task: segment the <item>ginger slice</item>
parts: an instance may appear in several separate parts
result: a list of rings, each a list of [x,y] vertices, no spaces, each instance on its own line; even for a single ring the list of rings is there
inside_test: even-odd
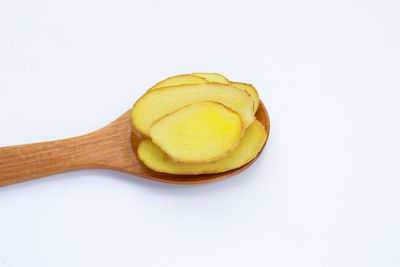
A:
[[[259,105],[260,101],[258,93],[256,89],[250,84],[238,82],[232,82],[232,86],[243,90],[247,92],[253,100],[254,102],[254,110],[253,108],[254,114],[257,112]]]
[[[168,114],[184,106],[198,102],[205,101],[213,101],[218,102],[235,111],[239,114],[243,122],[245,129],[254,119],[253,109],[254,103],[248,93],[233,86],[215,83],[208,83],[206,84],[200,84],[182,85],[159,88],[148,92],[141,97],[134,105],[131,112],[131,117],[134,128],[146,136],[150,136],[150,126],[156,121]]]
[[[194,73],[190,74],[199,77],[205,78],[208,82],[214,82],[226,84],[230,84],[230,82],[227,78],[220,74],[216,73]]]
[[[185,74],[183,75],[179,75],[170,77],[163,80],[152,87],[147,91],[151,91],[158,88],[173,86],[187,84],[200,84],[209,82],[207,79],[199,76],[189,74]]]
[[[245,131],[238,145],[226,157],[207,163],[178,163],[169,158],[165,152],[164,152],[149,139],[146,139],[140,143],[137,151],[140,159],[146,166],[156,171],[165,173],[176,174],[190,175],[214,173],[218,173],[238,168],[244,165],[256,157],[262,148],[266,141],[267,135],[264,126],[259,121],[255,120]]]
[[[193,163],[209,162],[223,157],[236,146],[244,130],[242,121],[238,113],[230,109],[219,103],[210,101],[206,101],[188,105],[181,108],[165,116],[153,123],[150,129],[150,136],[153,142],[156,144],[174,160],[178,162]]]

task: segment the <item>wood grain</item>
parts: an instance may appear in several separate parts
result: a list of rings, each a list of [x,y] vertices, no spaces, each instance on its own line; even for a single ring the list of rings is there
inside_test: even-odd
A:
[[[86,135],[67,139],[47,142],[14,146],[4,147],[0,148],[0,186],[8,185],[58,173],[82,169],[111,169],[131,174],[140,177],[167,183],[184,184],[196,184],[210,182],[229,177],[242,171],[248,167],[257,159],[261,152],[257,156],[257,157],[245,165],[237,169],[217,174],[197,175],[173,175],[153,171],[140,162],[136,153],[138,145],[142,139],[131,131],[130,118],[130,110],[116,120],[105,127]],[[257,119],[265,126],[268,136],[270,127],[270,123],[268,113],[264,105],[261,102],[259,108],[256,114]]]

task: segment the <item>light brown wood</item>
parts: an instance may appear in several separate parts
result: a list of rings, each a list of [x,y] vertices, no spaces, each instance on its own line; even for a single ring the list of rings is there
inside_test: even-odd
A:
[[[131,174],[140,177],[167,183],[182,184],[197,184],[211,182],[232,176],[244,170],[248,167],[257,159],[261,152],[257,156],[257,157],[245,165],[237,169],[217,174],[197,175],[174,175],[157,172],[150,169],[140,162],[136,153],[138,145],[141,139],[132,132],[130,121],[130,110],[116,120],[105,127],[89,134],[77,137],[61,140],[39,143],[5,147],[0,148],[0,186],[8,185],[58,173],[75,170],[95,168],[98,169],[111,169]],[[259,108],[256,114],[257,119],[265,126],[268,138],[270,123],[268,113],[264,105],[261,102]]]

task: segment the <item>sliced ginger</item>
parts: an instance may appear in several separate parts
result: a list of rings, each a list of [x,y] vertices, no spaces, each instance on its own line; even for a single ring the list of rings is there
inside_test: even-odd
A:
[[[182,85],[159,88],[148,92],[141,97],[135,104],[132,109],[131,115],[133,126],[140,132],[145,135],[150,136],[150,127],[155,121],[172,112],[187,105],[203,101],[213,101],[218,102],[239,113],[245,129],[254,119],[253,111],[254,103],[248,93],[229,85],[214,83],[207,84],[198,84]]]
[[[169,158],[167,154],[162,151],[158,146],[154,144],[151,140],[147,139],[140,143],[138,149],[138,155],[141,161],[148,167],[156,171],[173,174],[182,174],[186,175],[193,174],[197,174],[218,173],[238,168],[255,158],[262,148],[267,138],[266,132],[264,127],[260,122],[256,120],[245,130],[244,134],[239,143],[234,149],[234,150],[225,157],[208,163],[178,163]]]
[[[208,82],[215,82],[225,84],[230,84],[230,82],[227,78],[220,74],[216,73],[194,73],[190,74],[199,77],[205,78]]]
[[[193,74],[188,74],[178,75],[167,78],[160,82],[155,85],[148,90],[149,91],[159,88],[171,86],[181,85],[188,84],[202,84],[210,82],[215,82],[225,84],[230,84],[230,81],[222,75],[217,73],[191,73]]]
[[[183,107],[165,116],[152,124],[150,131],[150,136],[154,143],[156,144],[174,160],[178,162],[193,163],[207,162],[221,158],[233,149],[237,144],[243,132],[243,123],[238,113],[216,102],[204,101]]]
[[[254,102],[254,115],[258,109],[260,101],[258,94],[255,88],[250,84],[238,82],[232,82],[232,85],[247,92],[253,100]]]
[[[200,84],[209,82],[207,79],[200,76],[188,74],[183,74],[185,75],[180,75],[174,76],[167,78],[160,82],[155,85],[148,90],[149,91],[159,88],[171,86],[186,84]]]
[[[174,174],[202,174],[223,172],[240,167],[255,158],[265,143],[267,136],[263,125],[258,121],[254,121],[254,115],[258,109],[260,101],[257,91],[252,85],[238,82],[231,82],[223,76],[217,73],[193,73],[170,77],[158,83],[154,86],[136,102],[132,109],[132,122],[135,129],[151,139],[147,139],[141,142],[137,152],[142,162],[150,168],[156,171]]]
[[[246,91],[254,101],[254,115],[258,108],[260,100],[257,92],[255,88],[250,84],[238,82],[230,82],[227,78],[220,74],[216,73],[193,73],[191,74],[187,74],[174,76],[167,78],[153,86],[147,91],[151,91],[155,89],[160,88],[179,85],[192,84],[203,84],[211,82],[216,83],[226,84],[230,84],[239,89]]]

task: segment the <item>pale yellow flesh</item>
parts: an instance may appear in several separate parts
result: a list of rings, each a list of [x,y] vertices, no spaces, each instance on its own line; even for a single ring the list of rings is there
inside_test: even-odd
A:
[[[232,85],[247,92],[253,100],[254,102],[254,115],[258,109],[260,101],[257,90],[250,84],[243,83],[239,82],[232,82]]]
[[[199,77],[205,78],[208,82],[214,82],[226,84],[230,84],[230,82],[227,78],[220,74],[216,73],[192,73],[192,75]]]
[[[166,79],[158,83],[148,90],[149,91],[159,88],[171,86],[190,84],[203,84],[209,82],[213,82],[225,84],[231,84],[235,87],[242,90],[246,91],[250,95],[254,102],[254,108],[253,106],[254,115],[257,110],[260,102],[257,90],[250,84],[238,82],[230,82],[227,78],[220,74],[216,73],[191,73],[193,74],[188,74],[173,76]]]
[[[185,74],[183,75],[179,75],[170,77],[158,83],[148,90],[149,91],[159,88],[172,86],[186,84],[199,84],[206,83],[209,81],[208,80],[202,77],[194,75],[189,74]]]
[[[165,116],[153,124],[150,129],[150,136],[153,142],[156,144],[174,160],[178,162],[186,162],[195,163],[206,162],[218,159],[230,152],[238,142],[243,132],[243,125],[240,117],[238,113],[216,102],[205,101],[189,105]]]
[[[147,136],[150,136],[150,126],[162,117],[184,106],[203,101],[213,101],[218,102],[239,113],[245,129],[254,119],[253,109],[254,103],[249,94],[241,90],[228,85],[213,83],[208,84],[184,85],[174,86],[156,89],[146,93],[136,102],[132,109],[131,116],[133,125],[138,131]]]
[[[178,163],[169,158],[162,150],[149,139],[144,140],[139,144],[138,151],[138,155],[141,161],[148,167],[156,171],[173,174],[182,174],[186,175],[195,174],[199,174],[218,173],[238,168],[255,158],[262,148],[266,140],[267,136],[264,126],[260,122],[256,120],[246,129],[244,134],[239,143],[232,152],[225,157],[218,160],[206,163]]]

